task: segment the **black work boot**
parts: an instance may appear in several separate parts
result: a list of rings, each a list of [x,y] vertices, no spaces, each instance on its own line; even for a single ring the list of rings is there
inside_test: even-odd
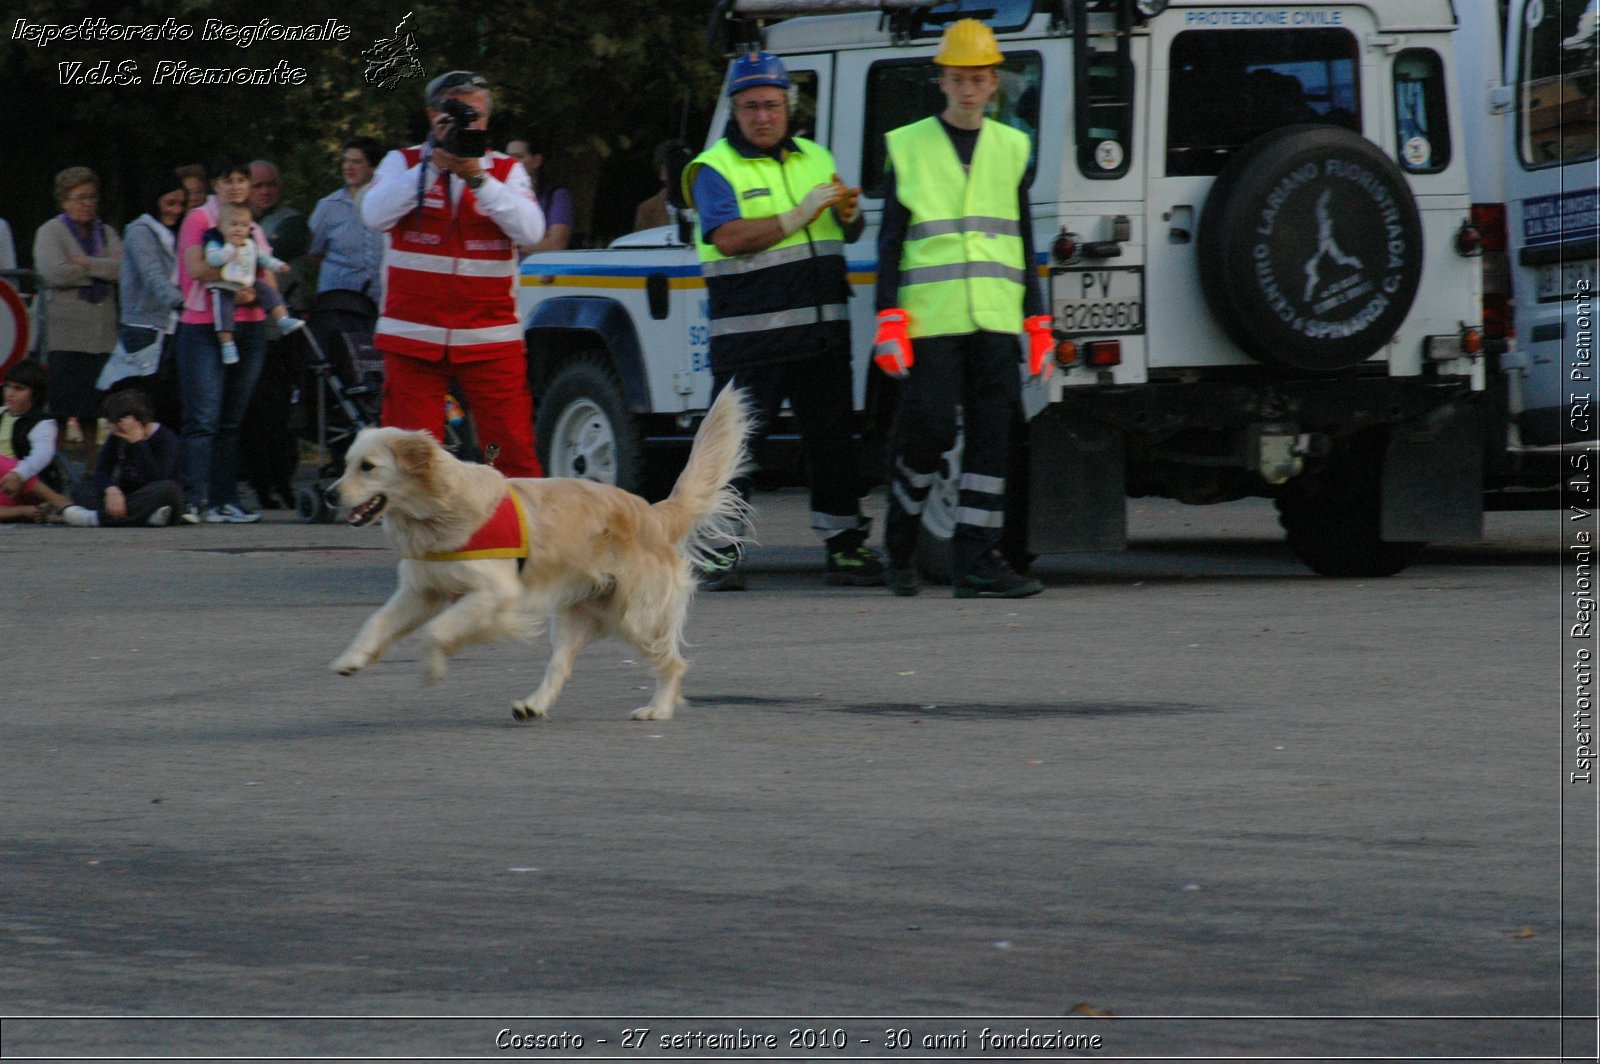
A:
[[[905,512],[891,493],[885,526],[885,545],[888,555],[888,563],[884,581],[894,595],[904,597],[915,596],[921,591],[921,585],[915,564],[915,555],[920,529],[920,517]]]
[[[970,570],[956,580],[952,595],[957,598],[1021,598],[1039,594],[1044,588],[1038,580],[1017,574],[999,550],[990,550],[979,557]]]

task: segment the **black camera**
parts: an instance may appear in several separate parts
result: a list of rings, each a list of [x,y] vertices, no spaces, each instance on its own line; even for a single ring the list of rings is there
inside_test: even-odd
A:
[[[488,147],[488,134],[486,130],[468,128],[480,115],[479,111],[457,98],[449,97],[440,102],[438,109],[441,113],[440,121],[445,127],[444,135],[436,140],[437,146],[454,155],[467,158],[479,158],[486,154]]]

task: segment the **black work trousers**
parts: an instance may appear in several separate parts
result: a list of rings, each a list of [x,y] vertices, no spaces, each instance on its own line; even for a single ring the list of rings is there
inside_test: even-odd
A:
[[[239,432],[239,464],[241,476],[248,481],[262,505],[268,505],[273,493],[281,497],[284,506],[292,508],[296,505],[292,481],[299,462],[299,444],[292,427],[294,394],[303,375],[302,340],[293,335],[270,342],[261,373]]]
[[[786,398],[790,403],[799,428],[811,505],[811,527],[833,552],[861,546],[867,538],[871,523],[861,512],[859,474],[852,431],[851,365],[848,345],[832,345],[815,358],[736,370],[733,374],[716,373],[713,383],[713,397],[732,381],[747,392],[756,426],[751,448],[759,455],[760,442],[766,438]],[[734,485],[747,501],[750,495],[749,478],[741,478]]]
[[[908,566],[916,544],[921,515],[944,453],[956,442],[959,408],[964,436],[953,547],[953,573],[958,582],[981,556],[999,545],[1004,529],[1006,478],[1011,427],[1020,398],[1019,345],[1015,335],[980,331],[968,334],[918,338],[913,341],[914,364],[903,384],[893,442],[886,541],[892,566]]]

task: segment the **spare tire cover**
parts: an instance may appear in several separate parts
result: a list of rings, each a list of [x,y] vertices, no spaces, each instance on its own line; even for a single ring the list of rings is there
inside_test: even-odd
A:
[[[1271,365],[1306,371],[1335,371],[1363,362],[1392,338],[1411,307],[1423,268],[1422,232],[1415,202],[1403,173],[1380,149],[1349,129],[1325,125],[1297,125],[1267,133],[1235,156],[1219,175],[1205,203],[1198,231],[1198,256],[1205,299],[1230,337],[1252,356]]]

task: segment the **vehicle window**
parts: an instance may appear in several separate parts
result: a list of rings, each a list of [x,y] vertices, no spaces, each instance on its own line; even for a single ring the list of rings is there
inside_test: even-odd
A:
[[[886,132],[941,112],[946,102],[938,86],[939,68],[928,58],[912,60],[885,61],[872,66],[867,77],[867,117],[863,150],[862,185],[866,196],[882,196],[883,176],[887,161]],[[999,69],[1001,85],[991,105],[989,117],[1028,133],[1031,142],[1030,171],[1037,155],[1041,84],[1044,67],[1039,53],[1009,53]]]
[[[1190,30],[1176,35],[1171,48],[1166,155],[1167,176],[1216,175],[1238,149],[1275,128],[1306,122],[1332,123],[1360,132],[1357,40],[1349,31],[1334,29],[1292,30]]]
[[[943,4],[930,4],[928,8],[920,10],[927,12],[918,24],[917,36],[939,36],[950,23],[963,18],[976,18],[986,23],[998,33],[1023,28],[1033,13],[1035,0],[954,0]]]
[[[1594,157],[1597,149],[1597,37],[1600,33],[1600,13],[1595,2],[1532,0],[1525,9],[1519,40],[1518,75],[1518,118],[1521,161],[1530,166],[1554,165]]]
[[[1451,149],[1442,61],[1436,52],[1424,48],[1401,51],[1395,62],[1394,79],[1396,127],[1401,166],[1409,172],[1426,173],[1442,171],[1449,164]]]
[[[789,74],[792,85],[789,91],[789,135],[817,139],[817,108],[819,92],[819,80],[816,70],[790,70]]]
[[[1102,49],[1091,46],[1077,51],[1074,62],[1080,64],[1074,84],[1074,127],[1078,166],[1081,173],[1092,179],[1106,179],[1124,176],[1131,164],[1131,146],[1133,134],[1134,72],[1131,63],[1115,49]]]

